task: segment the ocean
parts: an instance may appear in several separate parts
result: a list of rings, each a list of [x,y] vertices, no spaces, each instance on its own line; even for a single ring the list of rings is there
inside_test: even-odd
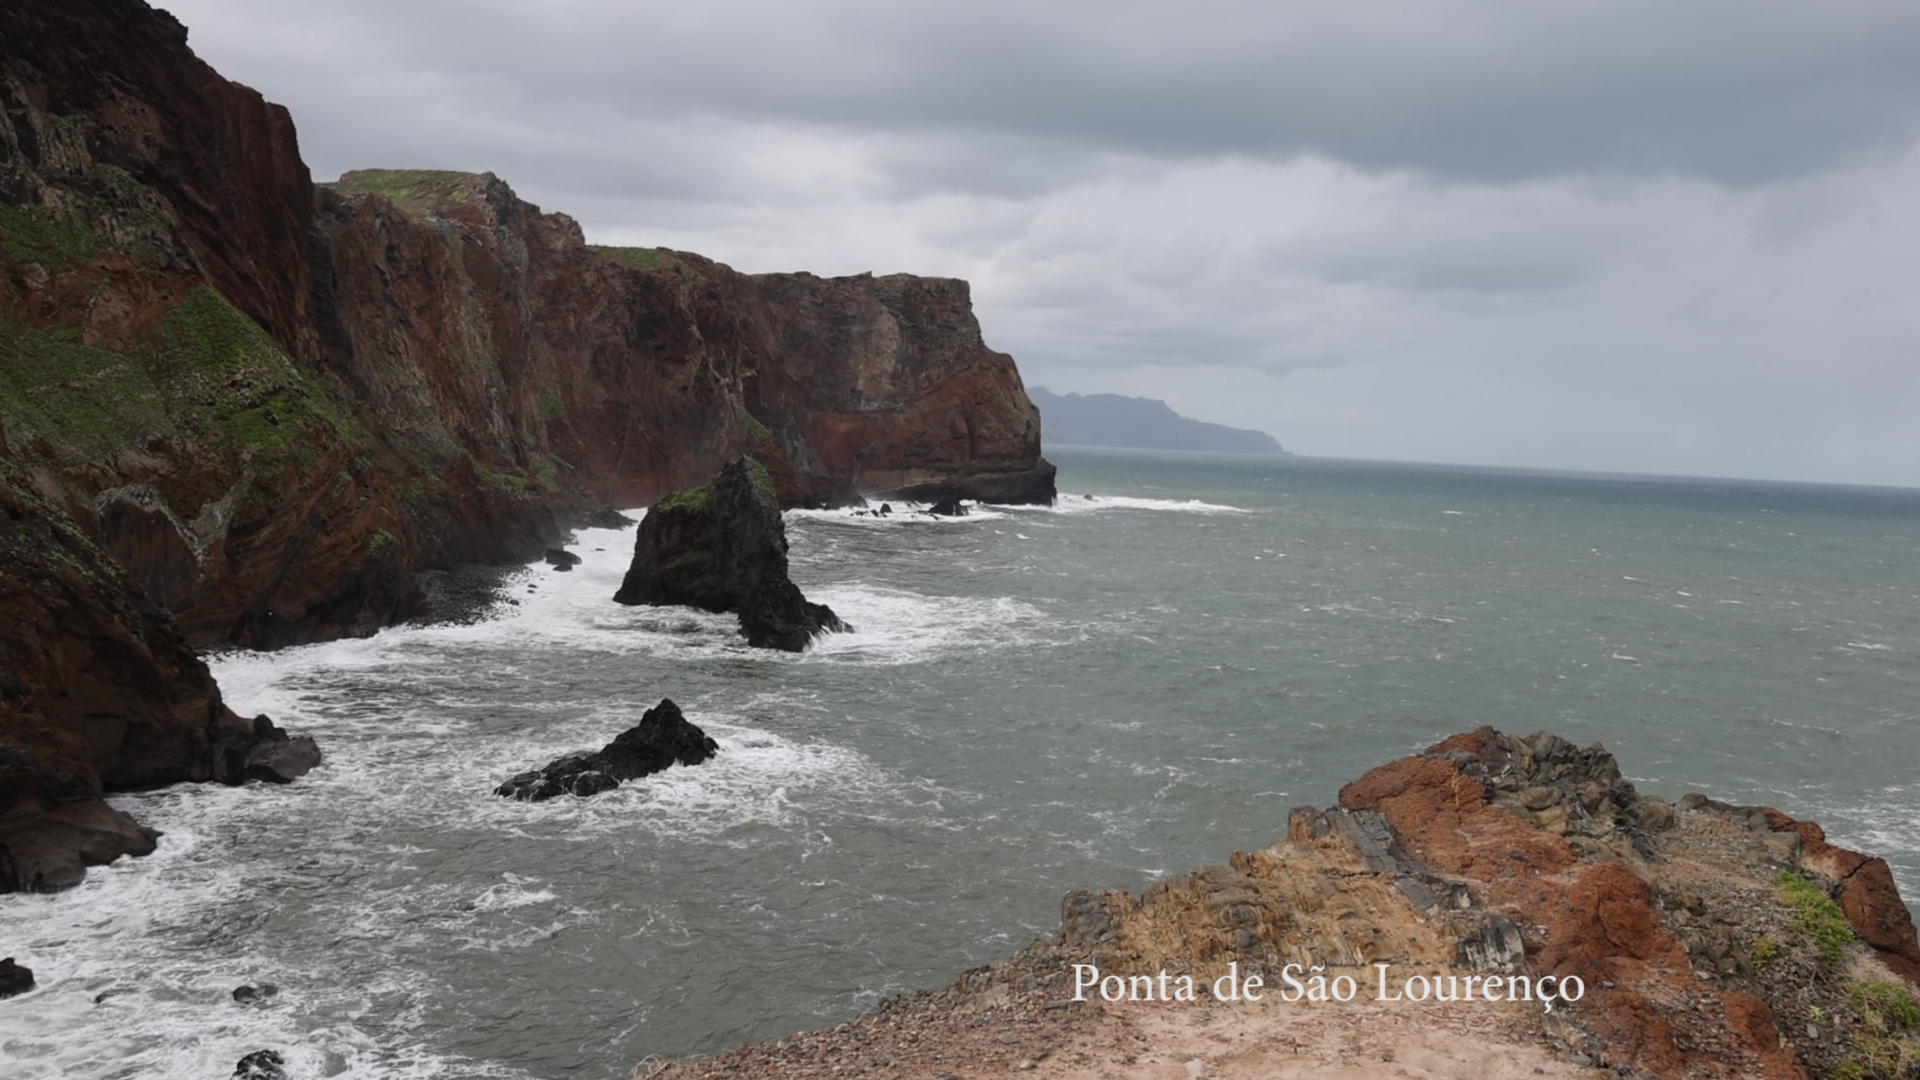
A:
[[[1479,725],[1606,743],[1642,791],[1768,804],[1823,824],[1834,841],[1887,857],[1907,898],[1920,894],[1920,491],[1560,474],[1319,460],[1057,450],[1062,498],[1055,508],[981,508],[964,519],[801,510],[787,514],[795,581],[855,626],[799,656],[746,649],[728,616],[613,605],[634,533],[583,529],[573,573],[538,565],[510,573],[490,617],[266,654],[220,654],[210,661],[230,704],[321,740],[326,765],[291,787],[187,785],[112,800],[166,834],[154,856],[98,869],[70,893],[0,898],[0,949],[36,970],[41,989],[0,1005],[0,1055],[9,1077],[226,1077],[242,1054],[273,1047],[297,1076],[619,1078],[646,1054],[687,1055],[837,1022],[889,995],[937,984],[1052,932],[1065,891],[1128,887],[1279,839],[1290,806],[1332,804],[1341,785],[1377,764]],[[665,696],[721,743],[719,757],[589,798],[513,804],[490,793],[507,776],[608,740]],[[278,993],[240,1005],[231,990],[270,982]]]

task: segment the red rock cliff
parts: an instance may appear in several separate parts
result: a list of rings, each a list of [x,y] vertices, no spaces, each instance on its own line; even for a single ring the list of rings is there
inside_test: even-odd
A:
[[[92,807],[105,789],[207,777],[245,725],[226,710],[191,645],[275,646],[375,631],[420,609],[416,571],[453,562],[527,559],[560,536],[570,516],[704,482],[725,458],[747,451],[768,464],[789,504],[879,490],[1024,502],[1052,499],[1052,467],[1039,458],[1039,422],[1010,359],[984,347],[962,282],[906,277],[749,276],[685,253],[590,248],[571,219],[527,205],[491,175],[375,172],[314,188],[286,112],[198,61],[178,20],[137,0],[18,0],[0,7],[0,426],[0,489],[12,529],[0,614],[16,628],[0,638],[0,822],[0,841],[18,854],[47,800]],[[0,884],[69,882],[70,865],[35,875],[0,862]],[[56,843],[71,865],[109,850],[70,831]],[[122,851],[138,848],[130,823],[103,818]]]
[[[770,465],[789,504],[865,492],[1029,502],[1052,500],[1052,467],[1039,458],[1039,421],[1011,359],[984,346],[965,282],[903,275],[823,279],[806,273],[746,275],[696,255],[658,250],[589,248],[574,220],[527,205],[494,175],[376,169],[349,174],[322,190],[318,230],[327,362],[352,388],[372,426],[503,469],[548,468],[568,486],[610,503],[631,506],[710,479],[722,461],[745,450]]]

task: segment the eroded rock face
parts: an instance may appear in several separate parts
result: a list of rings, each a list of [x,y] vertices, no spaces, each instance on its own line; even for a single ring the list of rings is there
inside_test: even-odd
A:
[[[565,793],[584,797],[619,787],[621,782],[647,776],[676,764],[691,766],[702,763],[718,752],[718,744],[688,720],[671,699],[665,699],[644,714],[639,724],[621,733],[598,752],[566,755],[540,769],[518,774],[495,789],[497,795],[527,801],[543,801]]]
[[[149,605],[125,575],[63,512],[33,491],[15,465],[0,455],[0,609],[8,616],[0,621],[0,891],[59,889],[78,883],[86,867],[153,851],[154,835],[100,800],[106,791],[192,780],[292,779],[319,758],[311,739],[291,739],[263,717],[249,723],[227,709],[203,661],[182,638],[165,612]]]
[[[1342,807],[1381,813],[1409,855],[1434,872],[1467,882],[1476,903],[1524,928],[1526,960],[1535,971],[1585,978],[1590,993],[1580,1010],[1587,1056],[1661,1077],[1796,1077],[1829,1074],[1853,1054],[1855,1036],[1873,1035],[1847,989],[1871,970],[1910,980],[1915,934],[1895,891],[1869,876],[1852,885],[1867,857],[1811,841],[1819,830],[1769,808],[1735,807],[1693,794],[1676,805],[1637,793],[1602,746],[1579,747],[1544,732],[1520,739],[1484,727],[1373,770],[1340,791]],[[1823,957],[1781,894],[1780,874],[1807,876],[1833,895],[1863,941],[1839,961]]]
[[[557,543],[571,520],[616,525],[609,503],[640,504],[699,481],[745,450],[768,460],[783,500],[830,500],[881,487],[939,487],[970,498],[1041,502],[1052,498],[1052,468],[1039,457],[1039,422],[1010,359],[983,345],[964,282],[896,276],[743,275],[694,255],[590,248],[571,218],[539,212],[491,174],[362,173],[318,189],[310,181],[286,110],[223,78],[192,54],[180,21],[137,0],[12,0],[0,15],[0,425],[7,498],[35,500],[34,520],[61,519],[87,543],[0,581],[0,620],[13,636],[0,678],[0,740],[28,761],[0,786],[0,830],[14,845],[5,881],[69,882],[80,864],[151,843],[125,815],[73,808],[112,788],[235,775],[285,779],[313,763],[310,743],[265,739],[224,707],[189,645],[269,648],[371,632],[422,612],[421,572],[466,563],[526,561]],[[803,639],[820,617],[804,604],[766,605],[751,633],[773,643]]]
[[[729,461],[710,485],[672,495],[651,507],[638,530],[633,561],[614,600],[622,604],[687,605],[713,612],[738,612],[741,629],[750,645],[798,652],[817,634],[850,629],[825,605],[808,602],[788,576],[787,541],[771,479],[764,468],[748,457]]]

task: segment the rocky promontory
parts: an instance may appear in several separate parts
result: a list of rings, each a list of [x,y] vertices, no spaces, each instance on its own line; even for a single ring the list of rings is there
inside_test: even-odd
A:
[[[651,507],[639,527],[632,564],[613,600],[625,605],[686,605],[714,612],[736,612],[748,645],[799,652],[819,633],[850,630],[828,606],[807,601],[788,575],[788,544],[771,477],[761,463],[743,456],[725,464],[711,484],[672,495]]]
[[[1859,1080],[1920,1076],[1920,1015],[1913,963],[1920,945],[1884,861],[1828,844],[1820,827],[1766,807],[1738,807],[1693,794],[1674,802],[1639,793],[1600,745],[1579,747],[1545,732],[1522,738],[1483,728],[1374,769],[1342,789],[1337,807],[1292,810],[1284,836],[1271,845],[1128,892],[1068,893],[1058,932],[1006,959],[965,973],[952,986],[891,999],[845,1024],[686,1062],[649,1061],[639,1074],[684,1077],[1040,1076],[1089,1080],[1103,1076],[1364,1078],[1400,1076]]]
[[[1010,502],[1051,501],[1054,469],[1040,456],[1040,422],[1011,358],[985,345],[965,281],[897,275],[745,274],[688,252],[591,246],[573,219],[529,205],[493,174],[365,169],[317,186],[301,158],[292,116],[196,58],[180,20],[139,0],[16,0],[0,6],[0,494],[9,509],[0,540],[12,554],[0,601],[0,888],[71,884],[83,865],[150,848],[153,839],[98,799],[116,789],[220,777],[240,743],[276,758],[275,777],[303,750],[257,747],[254,726],[226,709],[195,648],[270,648],[369,633],[424,613],[423,571],[536,559],[575,525],[694,486],[743,453],[763,461],[783,505],[894,491]]]

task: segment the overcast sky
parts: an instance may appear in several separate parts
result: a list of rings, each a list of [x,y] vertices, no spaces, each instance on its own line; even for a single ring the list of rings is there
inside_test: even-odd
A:
[[[988,343],[1015,356],[1030,385],[1161,397],[1189,416],[1269,431],[1296,452],[1315,455],[1920,486],[1920,5],[1908,0],[1552,0],[1102,3],[513,0],[162,0],[191,27],[190,45],[224,73],[291,107],[316,180],[359,166],[493,170],[531,201],[580,219],[591,241],[695,250],[747,271],[911,272],[969,278]]]

